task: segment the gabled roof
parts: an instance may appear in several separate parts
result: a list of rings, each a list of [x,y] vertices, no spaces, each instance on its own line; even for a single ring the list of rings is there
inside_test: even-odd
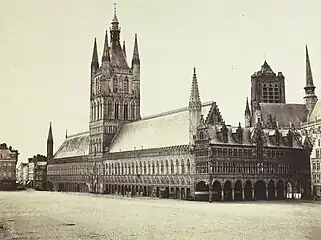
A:
[[[308,111],[305,104],[295,104],[275,103],[260,103],[261,113],[262,120],[265,125],[269,118],[269,114],[271,114],[272,118],[275,118],[278,123],[279,128],[286,128],[290,127],[290,121],[296,128],[300,128],[302,122],[306,122],[308,113]]]
[[[109,152],[130,151],[135,150],[157,148],[185,145],[189,145],[189,114],[188,107],[160,114],[148,117],[141,120],[126,124],[122,127],[114,138],[109,148]],[[211,102],[203,105],[202,110],[202,114],[206,117],[213,103]]]
[[[53,159],[72,157],[81,156],[85,156],[89,154],[89,131],[73,135],[67,137],[55,154]]]
[[[321,99],[319,99],[316,104],[313,110],[308,119],[309,121],[310,122],[321,119]]]

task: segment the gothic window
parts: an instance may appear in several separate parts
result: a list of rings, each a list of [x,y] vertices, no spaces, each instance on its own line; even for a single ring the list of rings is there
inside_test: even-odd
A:
[[[150,162],[148,162],[147,169],[147,170],[146,174],[150,174],[150,169],[151,165],[150,167]]]
[[[165,173],[164,172],[164,165],[162,160],[161,162],[161,174]]]
[[[140,162],[139,167],[139,173],[142,174],[143,167],[142,166],[142,162]]]
[[[169,166],[168,161],[167,159],[165,164],[166,174],[170,173],[169,172]]]
[[[131,109],[131,120],[135,120],[135,102],[131,102],[131,107],[130,105]]]
[[[190,174],[190,169],[191,171],[190,166],[190,161],[188,158],[187,163],[187,174]]]
[[[115,119],[119,119],[119,103],[117,100],[115,103],[115,109],[114,107],[115,111]]]
[[[177,158],[176,163],[176,174],[179,174],[179,162]]]
[[[155,174],[155,165],[153,161],[152,164],[152,174]]]
[[[146,162],[144,162],[143,165],[143,174],[147,174],[146,167]]]
[[[132,174],[135,174],[135,166],[133,161],[132,164]]]
[[[319,171],[320,171],[320,163],[318,161],[316,164],[316,170]]]
[[[199,135],[201,140],[205,139],[204,138],[204,133],[201,131]]]
[[[160,174],[159,167],[159,163],[157,160],[156,165],[156,174]],[[161,163],[161,167],[163,167],[163,163]]]
[[[118,81],[117,76],[114,76],[113,81],[113,92],[116,93],[118,92]]]
[[[112,103],[110,99],[107,104],[107,118],[110,119],[111,119],[112,115]]]
[[[124,93],[129,93],[129,84],[128,77],[126,77],[123,84],[124,89]]]
[[[174,164],[172,159],[171,162],[171,167],[170,165],[171,169],[170,173],[173,174],[174,174]]]
[[[181,160],[181,173],[184,174],[185,172],[185,167],[184,162],[185,161]]]
[[[138,176],[139,172],[139,166],[137,162],[136,164],[136,173]]]
[[[319,155],[319,149],[316,149],[316,158],[317,158],[321,157]]]
[[[123,107],[124,105],[124,120],[128,120],[128,103],[129,102],[125,101]]]

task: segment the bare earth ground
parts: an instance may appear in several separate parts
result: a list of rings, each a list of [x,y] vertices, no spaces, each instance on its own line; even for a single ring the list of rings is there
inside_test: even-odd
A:
[[[270,239],[274,240],[283,239],[295,240],[310,239],[321,239],[321,204],[296,202],[292,203],[284,202],[254,202],[232,203],[218,203],[194,202],[163,199],[121,198],[105,195],[97,196],[88,194],[45,192],[24,191],[22,192],[0,192],[0,239],[16,239],[20,240],[55,239],[79,239],[83,240],[92,239],[133,239],[137,240],[150,239],[176,239],[212,239],[233,240],[240,239],[249,240]]]

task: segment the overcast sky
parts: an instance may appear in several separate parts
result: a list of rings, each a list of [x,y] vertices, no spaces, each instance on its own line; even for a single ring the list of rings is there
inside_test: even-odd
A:
[[[286,102],[303,103],[305,76],[305,44],[308,44],[316,92],[321,97],[321,13],[321,0],[304,1],[300,0],[229,0],[221,1],[211,0],[205,1],[169,0],[156,1],[144,0],[118,0],[117,5],[117,13],[121,28],[121,41],[126,40],[128,61],[131,62],[134,34],[137,33],[141,62],[141,111],[144,116],[182,107],[188,104],[193,68],[196,67],[202,101],[216,101],[223,116],[227,123],[232,124],[244,123],[245,98],[250,95],[250,74],[259,70],[266,56],[268,62],[275,72],[282,71],[286,82]],[[60,1],[38,0],[0,0],[0,78],[1,82],[0,107],[1,111],[0,124],[0,142],[5,142],[21,152],[20,160],[25,161],[36,153],[46,154],[46,142],[50,120],[53,125],[55,152],[64,139],[66,128],[70,134],[88,130],[89,112],[89,84],[90,64],[94,37],[97,37],[100,60],[102,55],[105,29],[109,29],[113,14],[113,1],[103,0],[76,0]]]

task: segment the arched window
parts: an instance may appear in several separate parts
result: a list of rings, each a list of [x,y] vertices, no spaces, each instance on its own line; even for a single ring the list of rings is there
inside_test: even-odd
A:
[[[152,164],[152,174],[155,174],[155,165],[153,161]]]
[[[136,165],[136,174],[139,174],[139,166],[137,162]]]
[[[169,172],[169,165],[168,160],[166,160],[165,167],[166,174],[170,173]]]
[[[185,173],[185,169],[184,160],[181,160],[181,173],[184,174]]]
[[[125,101],[123,106],[124,108],[124,120],[128,120],[128,105],[127,101]]]
[[[177,158],[176,163],[176,174],[179,174],[179,162]]]
[[[124,91],[124,93],[129,93],[129,84],[128,77],[126,77],[123,83]]]
[[[131,109],[131,120],[135,120],[135,114],[136,116],[135,111],[135,102],[131,102],[131,107],[130,105]]]
[[[135,166],[133,161],[132,164],[132,174],[135,174]]]
[[[170,173],[173,174],[174,172],[174,164],[172,158],[171,161],[171,167],[170,165],[171,169]]]
[[[146,174],[150,174],[150,166],[151,168],[150,162],[148,162],[147,169],[147,170]]]
[[[159,162],[157,160],[156,165],[156,174],[159,174]]]
[[[143,167],[142,166],[142,162],[140,162],[139,167],[139,173],[142,174]]]
[[[189,174],[191,169],[190,168],[190,160],[188,158],[187,163],[187,173]]]
[[[147,174],[146,167],[146,162],[144,162],[143,165],[143,174]]]
[[[115,103],[115,109],[114,107],[115,111],[115,119],[119,119],[119,103],[117,100]]]
[[[112,118],[112,103],[110,99],[107,104],[107,118],[110,119]]]
[[[113,79],[113,92],[116,93],[118,92],[118,80],[116,74]]]
[[[131,166],[129,162],[128,164],[128,173],[130,176],[131,172]]]
[[[164,165],[162,160],[161,162],[161,174],[165,173],[164,172]]]
[[[201,132],[200,132],[199,136],[200,134],[200,139],[203,140],[204,138],[204,134],[205,133]]]

